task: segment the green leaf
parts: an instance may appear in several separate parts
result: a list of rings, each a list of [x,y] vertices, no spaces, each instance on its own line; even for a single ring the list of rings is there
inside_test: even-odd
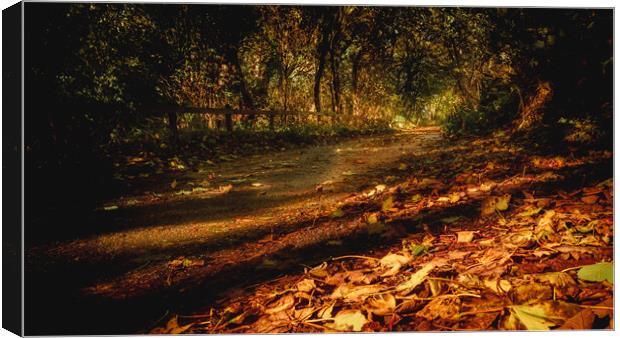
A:
[[[428,251],[428,247],[424,245],[412,244],[409,248],[410,251],[413,256],[418,256],[423,254],[427,252]]]
[[[606,280],[613,284],[614,283],[613,264],[612,262],[603,262],[590,265],[588,265],[581,268],[578,272],[578,277],[582,280],[596,282]]]
[[[511,307],[512,310],[516,318],[525,326],[527,330],[534,330],[538,331],[545,330],[549,330],[551,327],[557,325],[549,319],[546,309],[544,307],[533,305],[517,305]]]

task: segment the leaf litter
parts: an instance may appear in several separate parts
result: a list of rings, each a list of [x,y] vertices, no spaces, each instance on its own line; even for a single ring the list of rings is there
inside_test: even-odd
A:
[[[506,147],[506,158],[497,157],[491,162],[470,164],[471,171],[456,176],[453,187],[439,175],[409,178],[396,189],[381,185],[361,197],[375,201],[371,213],[363,215],[365,225],[381,224],[389,230],[395,222],[414,219],[419,212],[480,201],[479,217],[463,215],[438,217],[443,227],[417,226],[422,231],[401,235],[402,245],[389,246],[368,256],[346,256],[325,261],[300,273],[262,283],[241,295],[220,302],[199,320],[182,318],[174,314],[167,323],[154,329],[152,333],[213,333],[358,332],[432,330],[516,330],[613,329],[613,181],[609,179],[566,191],[535,190],[535,184],[562,180],[567,171],[552,172],[547,169],[570,168],[608,158],[610,154],[593,152],[583,158],[550,162],[538,156],[535,162],[546,171],[531,170],[528,175],[499,176],[505,167],[501,160],[515,164],[513,157],[521,151]],[[488,141],[476,140],[469,152],[451,152],[456,158],[448,166],[443,162],[437,165],[436,172],[448,172],[464,165],[467,155],[484,156],[484,150],[476,150]],[[350,213],[350,209],[343,205],[330,216],[341,217]],[[416,173],[415,164],[408,164],[407,174]],[[526,157],[520,161],[530,163]]]

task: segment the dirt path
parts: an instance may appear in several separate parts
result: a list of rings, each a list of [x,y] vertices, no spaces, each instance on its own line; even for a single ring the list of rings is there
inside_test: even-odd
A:
[[[226,268],[225,258],[236,254],[249,256],[246,261],[252,264],[253,258],[268,252],[262,247],[269,247],[271,252],[288,250],[271,244],[279,242],[276,238],[287,236],[288,243],[303,238],[322,239],[313,227],[319,216],[354,192],[389,180],[390,172],[398,171],[400,158],[425,154],[436,147],[441,138],[438,128],[425,128],[386,135],[359,138],[331,145],[284,151],[245,158],[229,158],[223,163],[213,164],[211,170],[200,172],[186,172],[136,187],[134,194],[103,203],[97,214],[105,226],[93,227],[92,235],[71,241],[38,246],[30,249],[27,255],[27,288],[33,290],[31,298],[48,298],[49,307],[31,308],[31,317],[42,324],[29,334],[66,332],[66,327],[53,314],[53,302],[75,302],[81,325],[75,327],[76,333],[92,333],[93,318],[85,313],[122,311],[117,313],[119,321],[140,322],[126,317],[128,312],[140,310],[143,319],[153,316],[141,302],[134,310],[126,301],[116,303],[109,311],[107,302],[113,299],[129,299],[178,286],[160,271],[174,261],[184,265],[199,262],[209,268]],[[198,285],[211,275],[183,276],[183,281]],[[131,332],[136,326],[118,324],[118,332]],[[336,227],[322,234],[329,237],[345,230]],[[166,301],[159,299],[153,309],[160,308]],[[49,288],[57,290],[49,294]]]
[[[99,234],[44,249],[53,256],[69,260],[96,261],[122,257],[139,263],[161,259],[167,259],[179,254],[191,254],[191,249],[216,249],[246,239],[255,239],[281,230],[277,225],[306,218],[365,186],[383,183],[375,179],[388,170],[399,166],[398,159],[403,156],[425,153],[441,139],[437,129],[427,128],[388,135],[362,138],[333,145],[286,151],[234,160],[215,165],[211,171],[203,173],[187,173],[174,179],[173,189],[167,181],[155,188],[158,192],[125,197],[105,203],[102,207],[119,206],[116,210],[100,211],[106,217],[110,217],[110,228],[119,230]],[[323,191],[316,191],[319,185]]]

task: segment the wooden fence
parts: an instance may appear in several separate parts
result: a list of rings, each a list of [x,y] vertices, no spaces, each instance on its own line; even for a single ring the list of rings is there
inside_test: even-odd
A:
[[[232,115],[250,116],[263,115],[268,117],[270,130],[274,130],[275,116],[281,116],[285,118],[288,116],[316,116],[319,118],[323,116],[328,117],[336,116],[330,112],[322,112],[318,113],[314,112],[289,111],[271,110],[242,109],[220,108],[185,107],[172,106],[157,106],[143,109],[142,112],[151,115],[167,115],[168,119],[169,127],[174,138],[177,134],[177,114],[200,114],[225,115],[225,127],[228,132],[232,132],[233,126]]]

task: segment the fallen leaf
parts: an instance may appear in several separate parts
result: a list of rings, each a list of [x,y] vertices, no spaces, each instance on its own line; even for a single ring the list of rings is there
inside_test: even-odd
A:
[[[172,334],[179,334],[184,332],[188,329],[194,324],[192,323],[186,325],[180,326],[179,327],[178,321],[178,317],[175,315],[167,322],[165,330],[165,331],[161,333]]]
[[[382,211],[386,211],[392,208],[393,206],[393,199],[390,195],[384,202],[383,200],[382,207]]]
[[[295,300],[294,296],[289,293],[279,299],[275,302],[268,308],[265,311],[266,314],[272,314],[287,310],[288,309],[294,306],[295,302]]]
[[[547,282],[553,286],[559,288],[563,288],[567,286],[576,285],[575,281],[568,273],[564,272],[551,272],[547,273],[539,274],[534,276],[536,280],[543,282]]]
[[[532,283],[523,284],[523,285],[516,286],[512,292],[512,297],[515,303],[521,304],[527,302],[540,301],[552,299],[553,295],[553,290],[549,285],[537,283],[532,282]]]
[[[419,256],[427,252],[428,251],[428,247],[424,245],[416,244],[411,244],[408,249],[410,249],[409,250],[413,256]]]
[[[502,279],[501,280],[495,279],[486,279],[483,283],[485,287],[486,287],[492,290],[497,294],[504,294],[511,290],[512,289],[512,285],[511,284],[508,280]]]
[[[511,194],[505,194],[501,196],[491,196],[487,198],[482,202],[481,211],[481,216],[488,216],[494,214],[496,210],[501,211],[507,210],[509,206],[509,203],[511,199]]]
[[[606,300],[596,305],[592,308],[585,308],[580,311],[575,315],[564,322],[564,324],[558,329],[563,330],[588,330],[592,329],[597,316],[600,320],[601,319],[608,317],[612,318],[613,314],[613,298],[607,298]]]
[[[534,240],[535,238],[533,232],[529,230],[519,230],[514,232],[506,234],[506,236],[503,236],[502,241],[503,245],[507,248],[525,248],[529,247],[534,244]]]
[[[176,188],[178,184],[176,180],[173,180],[170,185],[171,188],[174,189]]]
[[[314,277],[323,278],[328,276],[328,273],[326,269],[327,268],[327,264],[328,263],[324,262],[323,263],[309,270],[308,273]]]
[[[505,194],[501,196],[500,195],[497,199],[497,202],[495,206],[496,210],[503,211],[508,209],[510,200],[511,200],[511,195],[509,194]]]
[[[343,310],[338,313],[334,318],[334,323],[329,327],[342,331],[354,331],[358,332],[362,330],[362,328],[367,322],[366,317],[358,310]]]
[[[525,210],[515,215],[517,217],[523,218],[526,217],[532,216],[539,213],[542,209],[542,207],[538,207],[528,206]]]
[[[605,280],[613,284],[614,280],[613,267],[613,262],[602,262],[591,265],[588,265],[581,268],[578,272],[578,277],[583,280],[588,281],[595,282],[599,282]]]
[[[474,236],[474,231],[461,231],[457,232],[457,242],[460,243],[469,243],[473,240]]]
[[[581,311],[574,316],[565,321],[563,325],[558,328],[560,330],[588,330],[593,328],[593,324],[596,318],[595,314],[593,313],[591,309],[587,308]]]
[[[595,195],[588,195],[590,196],[585,196],[581,198],[581,202],[582,201],[587,204],[594,204],[598,201],[598,197]]]
[[[300,321],[304,321],[309,319],[313,314],[315,310],[313,307],[305,307],[307,308],[298,309],[294,310],[292,315],[296,320]]]
[[[379,262],[382,267],[388,269],[388,270],[381,275],[382,277],[391,276],[397,274],[401,267],[409,262],[411,258],[406,256],[395,254],[388,254],[382,258]]]
[[[349,301],[357,301],[362,300],[371,295],[379,292],[384,288],[380,285],[376,284],[371,285],[353,286],[346,284],[342,284],[335,289],[329,298],[336,299],[343,299]]]
[[[453,320],[458,318],[460,312],[460,308],[461,301],[457,298],[444,298],[438,297],[433,299],[421,310],[416,313],[416,316],[429,320],[433,320],[439,318],[449,320]]]
[[[322,308],[317,312],[317,316],[322,319],[327,319],[332,318],[332,314],[335,302],[334,302]]]
[[[527,330],[536,330],[534,331],[548,330],[557,324],[548,318],[549,316],[547,313],[546,309],[540,306],[532,305],[515,305],[510,308],[514,315],[524,326]]]
[[[340,209],[338,209],[334,210],[331,214],[330,217],[334,218],[338,218],[344,216],[344,212]]]
[[[431,261],[415,273],[411,275],[407,281],[396,286],[396,292],[403,292],[403,294],[407,294],[412,291],[412,290],[423,282],[431,271],[441,263],[433,261]]]
[[[296,287],[298,291],[305,292],[309,292],[316,288],[316,285],[314,280],[312,279],[303,279],[303,280],[297,283]]]
[[[381,316],[392,314],[396,308],[396,301],[395,297],[391,294],[383,294],[367,298],[366,302],[367,302],[366,310],[371,313]]]

